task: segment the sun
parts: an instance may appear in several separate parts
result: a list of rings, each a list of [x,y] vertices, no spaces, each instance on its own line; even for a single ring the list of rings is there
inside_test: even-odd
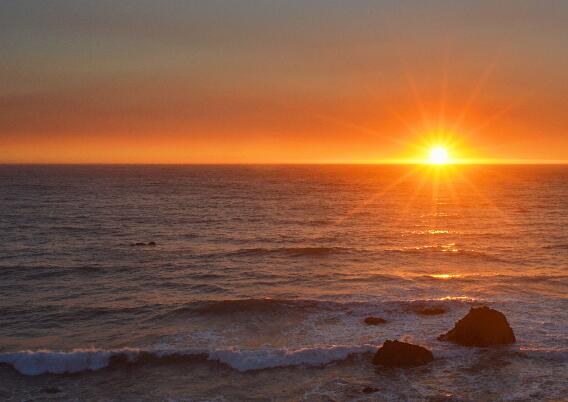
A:
[[[446,148],[442,146],[436,146],[432,148],[431,148],[429,156],[427,163],[435,165],[442,165],[447,164],[451,161],[450,160],[449,154]]]

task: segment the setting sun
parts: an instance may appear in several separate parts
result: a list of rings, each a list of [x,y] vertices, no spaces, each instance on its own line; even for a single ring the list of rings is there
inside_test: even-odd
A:
[[[430,153],[428,161],[429,164],[433,164],[440,165],[449,163],[450,160],[448,152],[444,147],[440,146],[436,146],[430,150]]]

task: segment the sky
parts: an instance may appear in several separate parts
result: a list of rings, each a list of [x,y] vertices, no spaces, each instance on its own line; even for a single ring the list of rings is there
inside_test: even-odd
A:
[[[430,146],[441,144],[449,148],[455,160],[501,162],[568,162],[568,2],[563,0],[454,1],[450,0],[280,0],[198,1],[102,0],[36,1],[0,1],[0,163],[374,163],[408,161],[421,158]]]

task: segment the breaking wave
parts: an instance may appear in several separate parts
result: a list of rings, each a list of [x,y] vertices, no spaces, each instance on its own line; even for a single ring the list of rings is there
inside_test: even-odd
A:
[[[79,349],[67,352],[62,352],[46,350],[32,351],[23,351],[0,354],[0,364],[8,365],[22,374],[32,376],[44,374],[71,374],[86,371],[94,371],[109,367],[114,368],[126,365],[186,363],[211,361],[221,363],[241,372],[291,366],[321,366],[337,361],[344,360],[352,356],[372,352],[377,348],[373,345],[361,346],[336,346],[307,348],[294,350],[282,349],[244,350],[231,349],[207,351],[201,350],[190,350],[182,351],[170,350],[158,351],[134,349],[103,350],[97,349]]]
[[[0,363],[11,367],[23,375],[34,376],[45,374],[73,374],[88,371],[94,371],[107,368],[112,369],[150,364],[161,365],[201,363],[209,362],[222,364],[240,372],[295,366],[320,367],[331,363],[374,352],[379,345],[366,344],[359,346],[334,346],[315,347],[291,350],[286,348],[276,349],[243,350],[235,349],[203,350],[147,350],[128,348],[111,350],[97,349],[78,349],[66,352],[45,350],[12,352],[0,354]],[[568,349],[525,349],[515,349],[505,352],[512,357],[526,358],[564,362],[568,361]],[[458,357],[455,353],[445,356],[448,352],[437,351],[439,358]]]

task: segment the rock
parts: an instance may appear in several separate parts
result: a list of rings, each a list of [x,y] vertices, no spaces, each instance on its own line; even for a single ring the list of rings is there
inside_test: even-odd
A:
[[[364,323],[368,325],[376,325],[385,324],[387,321],[383,319],[378,317],[371,316],[366,318],[365,317]]]
[[[440,315],[446,313],[446,309],[439,307],[424,307],[424,308],[416,310],[415,311],[417,314],[422,315],[429,316]]]
[[[361,391],[365,394],[369,394],[378,392],[379,390],[378,388],[367,386]]]
[[[433,361],[433,355],[429,350],[423,347],[403,342],[387,340],[379,350],[378,350],[373,359],[373,364],[377,365],[381,365],[389,367],[411,367],[423,365]]]
[[[516,341],[514,333],[505,316],[500,312],[485,306],[477,308],[471,308],[468,314],[455,324],[454,328],[445,334],[439,336],[437,340],[453,342],[465,346],[487,347],[488,346],[510,344]]]
[[[154,246],[158,245],[155,243],[157,242],[151,241],[147,243],[141,242],[132,243],[131,246]]]

